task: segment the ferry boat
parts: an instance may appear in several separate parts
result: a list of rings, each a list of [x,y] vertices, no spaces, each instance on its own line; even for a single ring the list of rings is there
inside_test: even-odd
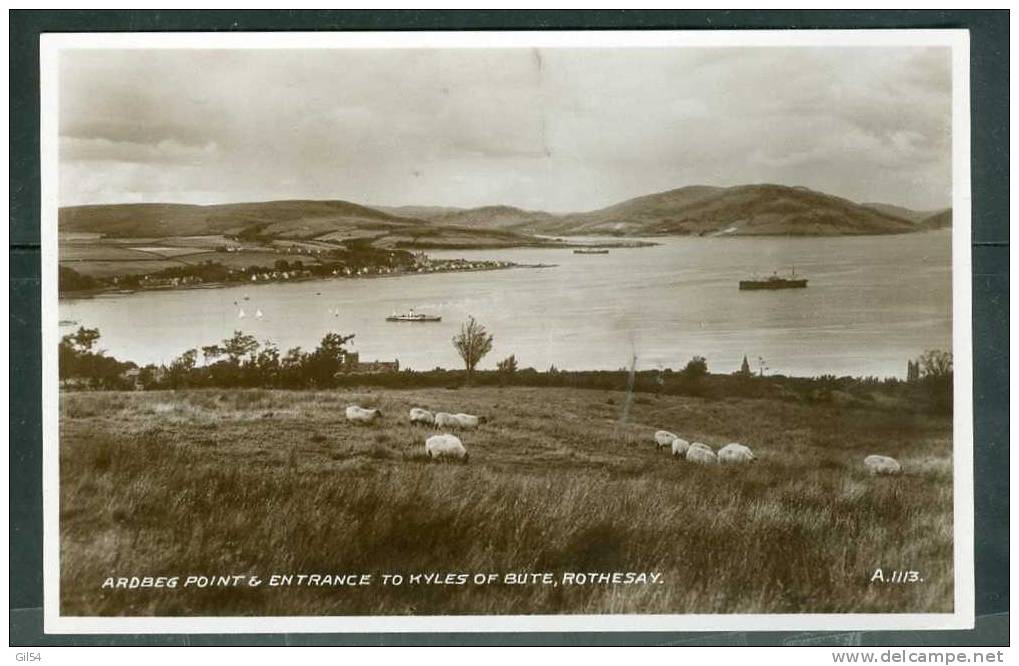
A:
[[[394,313],[386,318],[386,321],[393,322],[437,322],[441,321],[441,316],[433,315],[429,315],[421,313],[415,313],[413,308],[406,313],[400,314],[394,312]]]
[[[795,278],[795,269],[793,269],[790,277],[786,278],[774,274],[764,279],[759,279],[741,280],[739,283],[739,290],[771,290],[801,288],[806,288],[808,283],[807,279]]]
[[[606,249],[576,249],[572,251],[575,254],[608,254],[610,250]]]

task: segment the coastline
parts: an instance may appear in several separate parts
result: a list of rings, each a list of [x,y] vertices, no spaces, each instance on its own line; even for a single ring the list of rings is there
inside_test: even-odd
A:
[[[356,275],[331,275],[299,277],[290,279],[263,281],[253,283],[240,280],[232,282],[205,282],[196,284],[164,285],[127,289],[112,286],[100,289],[62,292],[58,294],[58,301],[73,300],[85,300],[104,295],[126,295],[144,292],[155,292],[214,289],[242,286],[259,286],[267,284],[291,283],[340,279],[373,279],[394,278],[447,273],[469,273],[516,269],[539,269],[556,267],[557,264],[521,264],[499,265],[460,269],[450,268],[418,272],[412,270],[393,273]]]

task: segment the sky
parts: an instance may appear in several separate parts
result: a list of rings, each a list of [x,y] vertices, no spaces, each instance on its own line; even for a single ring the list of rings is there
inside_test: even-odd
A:
[[[220,203],[282,199],[341,199],[369,205],[475,206],[501,204],[558,212],[594,210],[637,196],[692,185],[728,186],[764,182],[803,186],[863,202],[884,202],[927,211],[951,205],[951,52],[946,48],[727,48],[274,50],[63,50],[60,62],[60,205],[139,202]]]

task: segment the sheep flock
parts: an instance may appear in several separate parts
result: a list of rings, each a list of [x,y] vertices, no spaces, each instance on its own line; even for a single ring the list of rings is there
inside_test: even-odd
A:
[[[657,430],[653,438],[656,450],[665,449],[674,457],[698,465],[711,466],[715,465],[738,466],[757,462],[757,457],[751,448],[743,444],[733,442],[720,447],[717,451],[708,445],[697,441],[689,442],[671,431]],[[409,410],[409,422],[413,425],[427,426],[443,430],[454,430],[461,433],[478,429],[486,421],[485,417],[465,413],[433,412],[425,408],[415,407]],[[450,432],[428,436],[423,445],[428,459],[468,461],[469,454],[460,437]],[[898,475],[902,473],[902,466],[896,459],[883,455],[868,455],[863,461],[863,467],[873,475]],[[355,404],[346,408],[346,420],[357,425],[371,425],[382,419],[382,412],[377,409],[365,409]]]

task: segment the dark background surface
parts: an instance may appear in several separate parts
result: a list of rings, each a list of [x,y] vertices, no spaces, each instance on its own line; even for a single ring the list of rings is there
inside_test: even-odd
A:
[[[1009,11],[315,11],[10,11],[10,385],[19,387],[10,399],[10,643],[17,646],[76,645],[366,645],[455,644],[488,645],[777,645],[888,646],[1007,645],[1009,620],[1008,521],[1009,465],[1008,366],[1009,42]],[[970,30],[973,312],[976,629],[969,631],[801,632],[792,624],[787,632],[640,632],[576,633],[157,635],[44,635],[42,624],[42,473],[40,295],[39,34],[49,32],[202,31],[661,29],[844,29],[849,28],[965,28]]]

